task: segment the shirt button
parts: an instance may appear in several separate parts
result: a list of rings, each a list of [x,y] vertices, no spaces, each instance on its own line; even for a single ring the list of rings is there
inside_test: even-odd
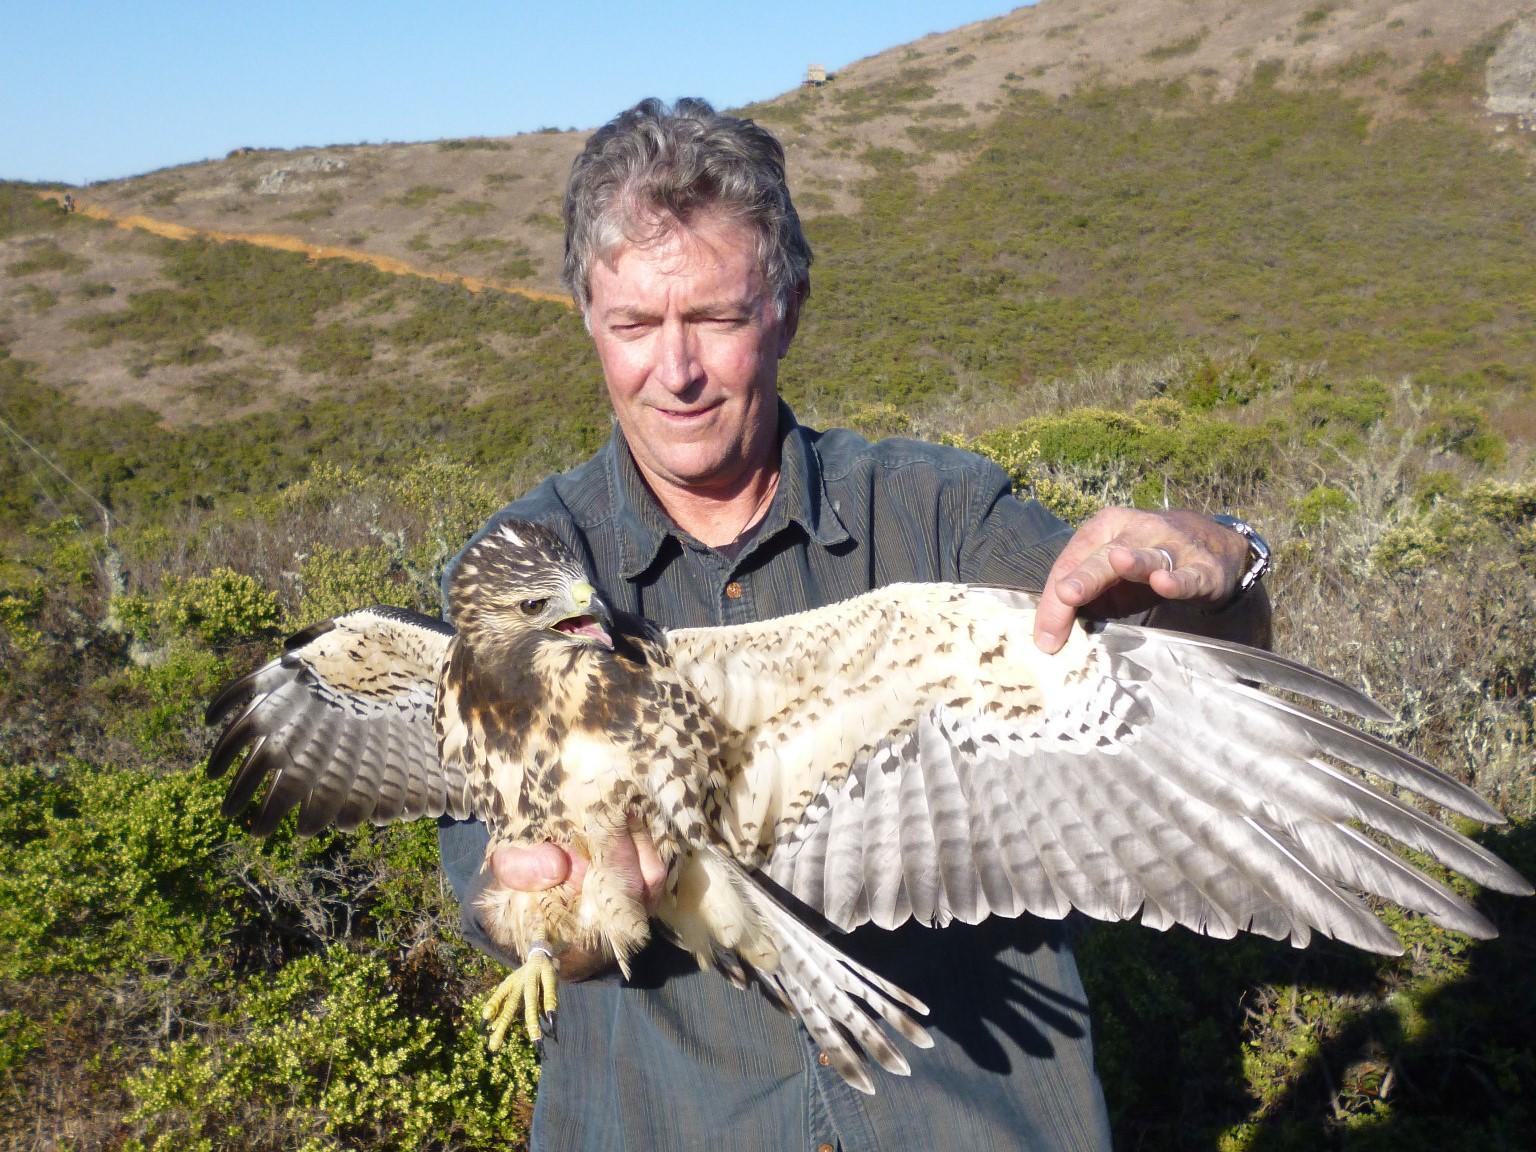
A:
[[[742,587],[739,582],[731,581],[724,587],[725,594],[728,598],[733,600],[741,598],[743,591]]]
[[[818,1064],[823,1067],[828,1067],[831,1063],[829,1055],[825,1051],[818,1053],[817,1058]]]

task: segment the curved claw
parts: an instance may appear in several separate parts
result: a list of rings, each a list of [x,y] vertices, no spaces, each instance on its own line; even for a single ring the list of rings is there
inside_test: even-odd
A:
[[[490,1029],[488,1045],[493,1052],[500,1049],[512,1024],[521,1011],[525,1031],[536,1050],[542,1052],[543,1037],[555,1038],[555,1022],[557,1003],[558,968],[549,951],[540,945],[530,948],[527,960],[505,978],[487,998],[480,1014]]]

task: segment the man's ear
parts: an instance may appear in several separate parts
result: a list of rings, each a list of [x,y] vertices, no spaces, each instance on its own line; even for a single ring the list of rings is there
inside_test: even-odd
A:
[[[778,358],[782,359],[787,355],[796,334],[801,310],[809,295],[810,290],[808,281],[801,281],[796,287],[781,324]]]

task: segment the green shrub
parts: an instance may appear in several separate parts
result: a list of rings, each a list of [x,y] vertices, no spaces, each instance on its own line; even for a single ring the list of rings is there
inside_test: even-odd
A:
[[[321,545],[305,558],[299,571],[300,603],[296,623],[301,626],[373,604],[391,603],[400,598],[400,572],[395,551],[380,545],[353,549],[341,549]]]
[[[1134,414],[1095,408],[1077,409],[1059,416],[1037,417],[1008,430],[981,436],[973,447],[996,458],[1032,461],[1032,452],[1045,467],[1068,470],[1078,491],[1104,493],[1099,502],[1115,502],[1111,491],[1126,486],[1131,500],[1142,506],[1155,506],[1198,489],[1220,504],[1236,504],[1241,494],[1264,477],[1276,446],[1273,429],[1238,425],[1190,411],[1169,397],[1139,403]]]
[[[1414,573],[1449,555],[1457,544],[1465,542],[1468,536],[1465,524],[1453,515],[1434,522],[1427,518],[1410,520],[1394,526],[1383,533],[1371,554],[1371,564],[1383,573]]]
[[[172,583],[155,611],[161,626],[175,636],[193,636],[206,645],[220,647],[269,632],[277,627],[281,619],[281,609],[277,597],[248,575],[226,568],[220,568],[204,577],[194,577]]]
[[[1181,39],[1157,46],[1144,52],[1142,57],[1153,62],[1161,62],[1193,54],[1205,40],[1209,30],[1203,27],[1197,31]]]
[[[73,223],[57,201],[40,199],[37,187],[6,181],[0,181],[0,237],[58,231],[66,222]]]
[[[529,257],[517,257],[498,265],[491,273],[494,278],[510,281],[530,279],[536,275],[538,270],[538,262]]]
[[[71,273],[80,271],[88,267],[87,261],[59,247],[52,239],[28,246],[24,257],[7,265],[7,273],[15,278],[53,271]]]
[[[30,583],[24,586],[0,588],[0,629],[19,652],[26,653],[35,652],[42,643],[43,635],[36,626],[44,601],[44,592],[41,583]]]
[[[1467,502],[1474,512],[1497,525],[1513,528],[1536,521],[1536,482],[1504,482],[1491,480],[1478,483],[1467,495]]]
[[[439,197],[450,194],[452,190],[443,186],[421,184],[413,186],[393,201],[399,205],[410,208],[418,208],[430,203]]]
[[[515,1147],[536,1075],[530,1052],[515,1046],[495,1058],[486,1054],[483,1039],[471,1028],[457,1044],[441,1024],[402,1012],[384,961],[338,947],[288,963],[267,985],[251,988],[238,1004],[230,1030],[169,1046],[129,1084],[138,1104],[133,1118],[147,1131],[140,1148],[157,1152],[213,1152],[231,1131],[268,1132],[285,1146],[317,1150],[356,1147],[409,1150],[449,1143],[475,1148]]]
[[[1356,510],[1356,503],[1344,491],[1325,485],[1317,485],[1295,502],[1294,512],[1296,526],[1302,530],[1316,530],[1325,527],[1329,522],[1351,514]]]
[[[1015,490],[1037,500],[1053,513],[1069,524],[1081,523],[1103,507],[1107,500],[1090,495],[1077,484],[1050,469],[1040,459],[1041,451],[1038,439],[1026,439],[1027,433],[1016,428],[1013,432],[991,435],[966,446],[992,460],[1005,470],[1013,481]]]
[[[1507,445],[1503,438],[1491,429],[1485,411],[1469,401],[1451,401],[1435,407],[1427,427],[1420,433],[1420,442],[1430,448],[1455,453],[1485,467],[1496,467],[1502,464],[1507,456]]]
[[[1461,494],[1463,486],[1461,480],[1455,473],[1442,470],[1431,470],[1422,475],[1414,482],[1413,497],[1415,506],[1419,512],[1427,512],[1442,500],[1454,498]]]
[[[1331,427],[1341,427],[1346,430],[1364,431],[1378,424],[1390,410],[1391,398],[1386,386],[1378,380],[1367,378],[1356,380],[1315,379],[1296,389],[1290,399],[1290,406],[1298,423],[1315,430]]]
[[[372,358],[374,340],[372,332],[365,326],[333,323],[316,330],[297,360],[300,370],[313,373],[326,373],[341,377],[354,377],[366,370]]]
[[[1483,481],[1457,495],[1443,490],[1433,501],[1417,500],[1418,512],[1385,530],[1370,555],[1376,569],[1390,573],[1416,573],[1441,560],[1458,561],[1469,555],[1476,555],[1484,566],[1495,562],[1501,540],[1514,543],[1517,554],[1526,555],[1525,536],[1536,522],[1536,483]]]
[[[228,659],[182,641],[174,644],[144,665],[129,667],[105,685],[114,699],[116,719],[108,731],[132,744],[142,762],[179,768],[194,761],[205,746],[207,734],[203,719],[205,707],[220,687],[231,678],[232,669]]]
[[[218,813],[218,790],[191,772],[166,775],[78,766],[59,774],[28,766],[0,765],[0,805],[6,834],[0,837],[0,980],[63,973],[151,972],[203,964],[210,956],[209,943],[232,926],[232,889],[216,859],[231,829]]]

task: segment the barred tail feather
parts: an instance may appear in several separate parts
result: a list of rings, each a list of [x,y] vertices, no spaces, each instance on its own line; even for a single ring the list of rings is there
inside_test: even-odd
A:
[[[927,1015],[927,1007],[916,998],[841,952],[782,902],[766,884],[725,853],[706,846],[697,850],[712,874],[728,877],[734,893],[749,911],[757,933],[749,931],[734,944],[730,958],[716,957],[728,973],[738,958],[746,960],[774,997],[795,1013],[844,1080],[864,1094],[876,1091],[865,1058],[896,1075],[909,1075],[909,1064],[888,1033],[893,1031],[918,1048],[931,1048],[933,1041],[912,1015]],[[750,938],[758,933],[765,939],[760,944]]]

